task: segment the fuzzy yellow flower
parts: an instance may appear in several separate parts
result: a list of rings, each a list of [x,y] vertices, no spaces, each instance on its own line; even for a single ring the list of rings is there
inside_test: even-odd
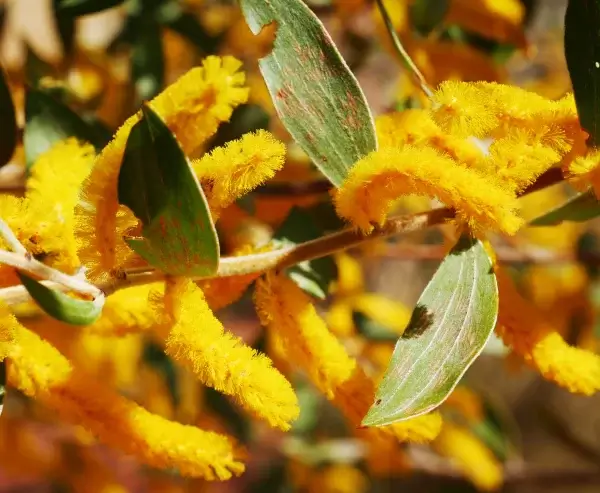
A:
[[[283,167],[285,156],[285,145],[277,140],[268,131],[261,130],[245,135],[240,139],[228,143],[222,147],[218,147],[192,163],[193,168],[196,175],[207,191],[207,197],[213,217],[218,217],[220,211],[230,205],[243,195],[274,176],[276,172]]]
[[[553,325],[538,308],[525,300],[518,292],[509,276],[500,268],[496,268],[496,274],[498,283],[500,304],[496,331],[507,345],[547,379],[553,381],[572,392],[591,395],[600,390],[600,356],[569,345],[555,329]]]
[[[255,292],[255,302],[261,322],[271,331],[277,333],[281,348],[288,359],[307,373],[311,380],[327,398],[333,401],[343,412],[351,423],[358,427],[372,403],[375,395],[375,385],[353,358],[349,356],[345,349],[334,335],[330,333],[308,297],[295,283],[286,277],[268,274],[267,277],[258,281]],[[373,430],[392,435],[401,440],[418,441],[427,441],[433,439],[439,431],[441,424],[441,417],[437,412]]]
[[[123,336],[133,333],[148,331],[156,324],[156,315],[149,301],[150,294],[164,289],[162,283],[150,283],[145,285],[131,287],[119,290],[107,297],[101,316],[97,321],[83,329],[87,332],[104,336]]]
[[[514,196],[501,188],[491,179],[487,179],[475,171],[461,167],[448,157],[444,156],[432,149],[408,146],[402,149],[394,148],[385,148],[374,152],[357,162],[335,196],[335,203],[338,214],[365,231],[371,231],[374,223],[383,224],[389,212],[398,198],[403,195],[417,194],[438,198],[448,206],[456,209],[457,217],[475,230],[496,229],[508,234],[514,234],[522,224],[522,220],[516,215],[517,204]]]
[[[239,69],[242,63],[232,57],[208,56],[201,66],[191,70],[170,86],[149,103],[176,136],[186,154],[192,154],[215,133],[220,123],[228,120],[234,108],[247,100],[248,90],[243,87],[245,76]],[[138,222],[128,209],[119,206],[117,188],[119,171],[128,136],[132,127],[140,120],[140,112],[127,120],[97,158],[92,172],[84,184],[82,198],[76,210],[76,215],[79,237],[79,251],[82,262],[86,265],[90,279],[96,280],[127,260],[132,254],[122,238],[127,230],[136,226]]]
[[[297,399],[289,382],[271,365],[271,361],[264,355],[245,345],[241,339],[225,332],[222,324],[212,313],[201,291],[192,281],[180,279],[167,282],[164,300],[164,309],[173,321],[169,333],[166,345],[166,353],[195,373],[204,384],[233,397],[242,407],[256,415],[265,419],[273,426],[286,430],[290,428],[290,423],[297,418],[299,411]],[[159,304],[158,310],[163,309]]]
[[[68,421],[82,425],[95,434],[105,443],[135,456],[149,465],[160,468],[176,468],[181,474],[213,480],[224,480],[243,472],[244,466],[239,460],[241,456],[232,439],[226,436],[173,422],[151,413],[106,387],[95,378],[80,371],[75,371],[69,361],[52,346],[22,326],[16,328],[16,343],[9,352],[8,356],[11,362],[8,373],[8,383],[30,397],[34,398],[55,409]]]
[[[0,361],[4,360],[8,354],[13,344],[18,323],[16,319],[9,309],[4,303],[0,301]]]

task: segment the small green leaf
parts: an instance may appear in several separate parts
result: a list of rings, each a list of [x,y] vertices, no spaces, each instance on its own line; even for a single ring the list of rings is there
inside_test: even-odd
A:
[[[72,137],[92,143],[98,150],[103,145],[98,140],[93,129],[78,115],[69,108],[41,90],[29,88],[26,93],[25,110],[26,121],[23,138],[24,140],[25,158],[27,169],[31,168],[39,156],[51,148],[57,142]]]
[[[566,11],[564,40],[565,50],[565,55],[573,89],[581,126],[589,135],[589,143],[593,145],[600,145],[600,0],[570,0]]]
[[[559,206],[555,209],[530,222],[530,226],[550,226],[559,224],[565,221],[576,222],[584,222],[592,219],[600,215],[600,203],[597,199],[592,188],[569,199],[563,204]]]
[[[394,332],[389,328],[370,318],[361,312],[355,311],[352,316],[356,329],[362,336],[371,341],[384,342],[392,342],[398,340],[398,334]]]
[[[124,0],[58,0],[57,11],[61,14],[73,16],[80,16],[87,15],[102,11],[122,4]]]
[[[136,38],[133,45],[133,49],[131,67],[132,78],[136,93],[136,106],[145,101],[153,99],[161,90],[164,84],[164,57],[160,25],[155,21],[151,14],[142,14],[136,21],[137,26],[136,31]]]
[[[416,0],[410,7],[410,17],[412,25],[422,34],[426,35],[441,24],[448,11],[450,3],[449,0]]]
[[[91,324],[98,319],[102,312],[103,304],[103,297],[93,301],[87,301],[73,298],[64,293],[50,289],[41,283],[23,273],[17,272],[20,280],[35,302],[50,316],[60,321],[73,325],[83,326]]]
[[[0,67],[0,125],[2,128],[2,137],[0,140],[0,167],[4,166],[11,158],[17,145],[17,126],[14,105],[4,71]]]
[[[259,65],[280,118],[288,131],[328,179],[337,187],[341,184],[354,164],[377,147],[377,142],[373,119],[361,88],[320,21],[301,0],[240,0],[240,4],[250,29],[256,34],[269,24],[273,24],[277,30],[272,52],[259,61]]]
[[[118,182],[119,202],[129,207],[143,224],[143,238],[126,238],[128,244],[152,265],[171,275],[202,276],[211,275],[217,270],[219,259],[219,243],[206,199],[185,155],[175,137],[161,119],[147,106],[143,106],[143,117],[132,129],[126,145]]]
[[[495,325],[498,311],[498,290],[491,262],[481,242],[463,237],[443,261],[418,301],[409,325],[395,347],[390,364],[377,390],[375,402],[363,420],[364,426],[380,426],[411,418],[433,410],[444,401],[466,371],[483,349]]]
[[[330,256],[302,262],[287,269],[287,275],[301,288],[312,295],[322,299],[327,298],[329,283],[336,278],[337,272],[336,264]],[[294,245],[319,238],[323,232],[315,223],[309,214],[299,208],[294,207],[284,222],[275,234],[273,238],[283,246]]]

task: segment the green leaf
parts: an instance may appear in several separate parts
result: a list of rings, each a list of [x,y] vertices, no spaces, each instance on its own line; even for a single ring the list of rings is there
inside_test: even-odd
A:
[[[0,67],[0,125],[2,129],[2,137],[0,140],[0,167],[4,166],[11,158],[17,145],[17,127],[14,104],[10,92],[4,71]]]
[[[161,32],[160,26],[153,18],[152,14],[144,14],[136,20],[137,27],[136,30],[136,38],[133,45],[133,49],[131,67],[132,79],[134,83],[136,95],[136,106],[145,101],[153,99],[161,90],[164,84],[164,57]]]
[[[444,401],[466,371],[483,349],[495,325],[498,311],[498,294],[496,281],[491,262],[481,242],[462,237],[440,266],[418,301],[410,322],[403,335],[397,342],[390,364],[377,390],[375,402],[363,420],[364,426],[380,426],[411,418],[433,410]]]
[[[377,143],[373,119],[363,93],[356,80],[320,21],[301,0],[240,0],[240,4],[250,29],[257,35],[266,25],[273,24],[277,28],[272,52],[259,60],[259,65],[280,118],[288,131],[324,174],[334,185],[339,186],[345,179],[349,170],[358,160],[376,149]]]
[[[600,0],[569,0],[565,18],[565,32],[564,36],[565,54],[581,125],[589,135],[589,143],[593,145],[600,145]]]
[[[92,143],[98,150],[103,145],[98,140],[95,132],[84,120],[67,106],[63,104],[41,90],[29,88],[26,93],[25,110],[26,123],[23,135],[26,165],[28,169],[35,163],[39,156],[51,148],[57,142],[72,137]]]
[[[356,328],[359,333],[368,340],[380,342],[389,342],[396,341],[398,337],[398,334],[394,332],[389,328],[370,318],[361,312],[355,311],[352,315],[353,321]]]
[[[143,224],[143,238],[126,238],[128,244],[152,265],[169,275],[203,276],[211,275],[217,270],[219,259],[219,243],[206,199],[185,155],[175,137],[161,119],[147,106],[143,106],[143,117],[132,129],[126,145],[118,183],[119,202],[129,207]]]
[[[21,272],[17,272],[21,282],[36,303],[50,316],[60,321],[73,325],[83,326],[91,324],[98,319],[102,312],[103,304],[103,297],[93,301],[82,300],[73,298],[64,293],[48,288],[45,285]]]
[[[428,34],[434,29],[441,24],[448,11],[450,2],[447,0],[416,0],[410,7],[410,16],[411,22],[418,32],[424,35]]]
[[[559,224],[565,221],[576,222],[584,222],[594,218],[600,215],[600,203],[597,199],[592,188],[569,199],[563,204],[559,206],[555,209],[530,222],[530,226],[550,226]]]
[[[58,0],[57,11],[62,14],[73,16],[81,16],[96,13],[122,4],[124,0]]]
[[[316,259],[302,262],[287,269],[287,275],[302,289],[314,296],[323,299],[327,297],[329,284],[337,275],[337,266],[331,257],[323,257]],[[282,246],[294,245],[321,237],[323,232],[312,219],[310,215],[298,207],[294,207],[284,222],[275,234],[274,239]]]

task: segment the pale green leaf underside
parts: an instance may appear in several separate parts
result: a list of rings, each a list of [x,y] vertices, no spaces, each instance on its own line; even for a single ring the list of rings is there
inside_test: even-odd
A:
[[[480,241],[463,238],[459,242],[444,260],[419,299],[411,320],[403,336],[398,340],[389,366],[377,390],[375,402],[363,420],[364,426],[380,426],[411,418],[431,411],[443,402],[482,350],[491,334],[496,322],[498,307],[498,294],[496,281],[488,255]]]
[[[91,324],[98,319],[102,312],[103,304],[103,298],[95,301],[89,301],[76,299],[64,293],[51,289],[34,279],[18,271],[18,275],[22,283],[35,302],[51,317],[68,324],[82,326]]]
[[[272,52],[259,61],[260,68],[278,113],[286,128],[298,143],[330,181],[337,187],[343,182],[349,169],[362,157],[377,148],[377,142],[373,119],[362,91],[350,70],[340,55],[321,22],[301,0],[240,0],[240,4],[250,29],[257,35],[264,26],[276,23],[277,31]]]
[[[592,219],[600,215],[600,203],[597,199],[592,188],[571,198],[559,206],[555,209],[532,221],[529,225],[536,226],[550,226],[559,224],[565,221],[576,222],[584,222]]]

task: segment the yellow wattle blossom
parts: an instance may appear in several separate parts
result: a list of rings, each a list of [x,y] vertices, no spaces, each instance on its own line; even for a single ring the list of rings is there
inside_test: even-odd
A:
[[[196,175],[207,191],[207,197],[213,217],[218,217],[219,212],[256,187],[274,176],[277,171],[282,168],[285,160],[285,145],[277,140],[268,132],[264,130],[259,130],[253,133],[249,133],[237,140],[229,142],[222,147],[218,147],[192,163],[193,168]]]
[[[149,412],[100,383],[98,379],[79,371],[75,371],[69,361],[52,346],[24,327],[17,326],[16,344],[9,351],[8,383],[30,397],[34,398],[55,409],[68,421],[82,425],[107,444],[135,456],[151,466],[161,468],[177,468],[182,475],[205,478],[211,480],[225,480],[244,471],[240,452],[229,437],[172,422]]]
[[[127,260],[132,252],[121,238],[127,230],[136,226],[138,222],[128,209],[119,206],[117,188],[119,171],[129,132],[141,116],[138,112],[126,121],[96,159],[93,170],[84,184],[81,200],[76,209],[76,221],[78,229],[79,253],[82,261],[88,269],[88,278],[96,280]],[[219,124],[229,119],[234,108],[247,100],[248,90],[243,87],[245,76],[239,69],[242,63],[232,57],[208,56],[201,66],[191,70],[166,89],[149,103],[176,136],[186,154],[191,154],[216,132]]]
[[[581,180],[587,187],[590,183],[593,188],[595,195],[600,198],[600,150],[594,148],[589,150],[586,154],[575,158],[571,163],[563,167],[569,176]]]
[[[3,361],[7,356],[14,342],[15,335],[18,324],[17,320],[7,306],[0,300],[0,361]]]
[[[489,151],[489,158],[495,168],[495,175],[498,180],[511,191],[518,193],[522,191],[535,181],[541,174],[549,169],[560,160],[560,155],[554,150],[539,143],[530,144],[526,141],[527,135],[521,135],[514,133],[506,138],[495,140],[491,145]]]
[[[516,213],[517,205],[515,197],[475,171],[461,167],[452,160],[432,149],[408,146],[402,149],[396,148],[386,148],[373,152],[356,163],[334,198],[338,214],[368,233],[373,229],[373,223],[383,224],[395,201],[402,195],[417,194],[437,198],[448,206],[456,209],[458,218],[476,230],[491,229],[499,230],[507,234],[514,234],[523,223]]]
[[[166,353],[176,361],[193,371],[204,384],[233,397],[245,409],[266,420],[273,426],[286,430],[290,428],[290,423],[298,417],[299,410],[296,396],[290,384],[272,365],[270,360],[264,355],[245,345],[241,339],[225,331],[220,321],[213,315],[201,291],[192,281],[181,279],[167,282],[164,300],[164,309],[173,321],[166,344]]]
[[[135,286],[119,290],[108,296],[99,319],[83,329],[87,332],[104,336],[123,336],[133,333],[149,331],[156,324],[156,315],[149,301],[149,295],[163,289],[163,283],[157,283]]]
[[[42,338],[58,350],[61,354],[67,358],[73,367],[97,378],[101,377],[104,383],[118,388],[127,389],[137,382],[138,367],[142,354],[142,340],[139,334],[132,334],[116,337],[109,334],[98,335],[76,326],[61,322],[46,315],[21,319],[21,324]]]
[[[248,289],[251,284],[261,275],[257,273],[243,275],[222,277],[198,282],[198,285],[204,294],[207,303],[212,311],[218,311],[234,303],[240,299]]]
[[[591,395],[600,390],[600,356],[569,345],[555,329],[552,323],[545,319],[544,313],[522,297],[507,274],[501,269],[496,269],[500,304],[496,331],[503,340],[514,352],[518,354],[531,366],[539,371],[545,378],[554,382],[572,392]]]
[[[374,400],[375,392],[375,385],[353,358],[349,356],[345,349],[335,336],[330,333],[308,297],[295,283],[286,277],[270,274],[256,282],[255,297],[256,308],[262,324],[272,332],[276,332],[286,358],[307,373],[314,385],[339,407],[353,425],[358,426]],[[417,441],[427,441],[433,439],[439,431],[441,424],[441,417],[437,412],[373,430],[393,435],[401,440]]]
[[[445,422],[439,435],[432,445],[435,450],[442,455],[453,460],[471,482],[478,488],[485,491],[497,490],[503,482],[503,471],[502,466],[487,447],[475,436],[465,428]]]
[[[95,154],[92,146],[71,138],[57,143],[39,157],[32,169],[27,184],[25,198],[20,198],[0,194],[0,211],[2,216],[28,251],[53,267],[71,273],[79,266],[74,237],[74,209],[81,184],[90,171]],[[2,265],[0,269],[0,283],[4,286],[19,283],[11,268]],[[0,239],[0,248],[6,248],[4,242]]]
[[[376,120],[376,128],[380,147],[403,147],[407,145],[431,146],[441,153],[450,157],[458,164],[464,167],[479,170],[483,172],[488,172],[490,167],[481,149],[472,141],[444,133],[433,120],[428,110],[411,109],[400,112],[389,113],[379,116]]]

